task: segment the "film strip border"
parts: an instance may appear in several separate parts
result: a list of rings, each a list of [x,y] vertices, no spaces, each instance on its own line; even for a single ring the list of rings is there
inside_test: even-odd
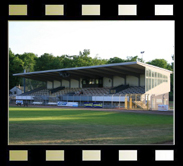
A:
[[[152,18],[156,17],[162,19],[157,16],[163,16],[163,18],[170,16],[175,16],[174,4],[143,4],[121,4],[123,3],[116,4],[108,3],[107,5],[98,3],[94,4],[71,4],[66,3],[54,4],[49,3],[47,4],[38,3],[34,2],[29,4],[23,3],[16,4],[13,0],[11,4],[9,2],[7,12],[8,18],[14,19],[14,16],[19,16],[15,18],[22,18],[23,15],[25,19],[30,16],[37,16],[43,19],[51,16],[51,20],[55,16],[59,16],[59,19],[69,16],[76,16],[76,19],[87,16],[93,16],[97,19],[101,16],[111,16],[111,15],[120,19],[124,19],[124,15],[127,19],[131,16],[153,16]],[[61,162],[83,162],[87,161],[92,162],[92,161],[105,162],[115,162],[132,161],[137,162],[146,161],[150,162],[167,161],[172,161],[176,162],[178,159],[177,150],[171,150],[175,147],[169,149],[161,147],[161,149],[147,148],[143,149],[139,148],[131,150],[123,150],[118,147],[118,150],[111,150],[107,147],[101,150],[100,148],[93,150],[82,150],[82,148],[75,148],[71,146],[70,148],[62,150],[54,150],[50,149],[51,147],[47,150],[40,148],[31,147],[27,149],[19,150],[26,147],[21,146],[18,148],[13,148],[13,150],[7,150],[7,159],[10,163],[19,162],[28,162],[28,163],[33,161],[42,163],[43,162],[48,162],[52,161]],[[110,6],[110,8],[106,7]],[[38,157],[40,160],[39,162]]]
[[[40,12],[42,16],[69,16],[69,9],[67,4],[42,4],[40,8]],[[109,15],[113,8],[113,10],[117,17],[118,16],[138,16],[140,12],[139,11],[144,8],[137,4],[116,4],[116,5],[108,9],[108,15]],[[82,4],[76,9],[81,10],[76,12],[76,17],[79,13],[79,16],[101,16],[106,15],[107,12],[104,9],[102,4]],[[149,7],[151,9],[149,13],[152,16],[174,16],[174,5],[172,4],[156,4],[152,5],[152,3],[150,7],[148,4],[146,11]],[[9,8],[8,12],[9,16],[32,16],[31,5],[25,4],[9,4]],[[147,11],[143,14],[145,15],[148,14]]]
[[[37,150],[40,152],[37,159],[37,153],[35,156],[34,151],[35,150],[9,150],[9,160],[10,162],[17,161],[21,162],[24,161],[28,162],[33,160],[34,161],[38,161],[39,158],[39,162],[57,161],[61,162],[66,161],[76,161],[74,162],[81,161],[110,161],[114,161],[112,162],[121,161],[140,161],[144,160],[144,154],[143,152],[142,154],[140,150],[108,150],[110,151],[102,150],[76,150],[72,151],[72,156],[68,150]],[[162,161],[176,161],[175,152],[174,150],[169,150],[165,149],[167,150],[154,150],[149,154],[148,155],[148,151],[146,151],[148,156],[147,158],[149,162]]]

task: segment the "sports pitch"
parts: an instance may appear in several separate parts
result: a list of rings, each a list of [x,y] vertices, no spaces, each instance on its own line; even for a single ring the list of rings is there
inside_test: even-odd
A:
[[[152,114],[125,112],[100,111],[94,110],[88,110],[61,108],[45,108],[23,107],[9,107],[9,145],[40,145],[44,144],[48,145],[52,144],[83,145],[87,145],[91,144],[93,145],[132,144],[157,144],[169,141],[173,141],[173,116],[169,115],[162,115]]]

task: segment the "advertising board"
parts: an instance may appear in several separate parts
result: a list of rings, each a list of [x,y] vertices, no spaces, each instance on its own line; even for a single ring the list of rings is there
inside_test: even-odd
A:
[[[84,105],[85,107],[96,108],[103,108],[103,104],[102,103],[94,102],[85,102]]]
[[[158,110],[161,111],[168,111],[168,105],[158,105]]]
[[[67,106],[74,107],[78,107],[78,102],[68,102],[58,101],[57,104],[57,106]]]
[[[23,106],[23,100],[16,100],[16,104],[22,104]]]

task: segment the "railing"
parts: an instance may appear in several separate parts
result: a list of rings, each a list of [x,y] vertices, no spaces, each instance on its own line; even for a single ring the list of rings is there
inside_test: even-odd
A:
[[[20,94],[20,96],[28,95],[39,91],[47,88],[45,87],[47,86],[42,86],[44,87],[40,87],[30,91]]]
[[[92,101],[92,96],[77,96],[73,95],[73,96],[68,95],[64,95],[63,97],[62,95],[62,100],[65,101],[89,101],[87,102]]]
[[[165,94],[164,94],[157,96],[153,94],[125,94],[127,95],[120,94],[117,96],[113,94],[112,95],[94,96],[87,96],[83,95],[77,96],[75,95],[71,96],[67,95],[61,96],[48,96],[44,95],[36,96],[24,96],[27,98],[21,98],[23,99],[16,98],[19,100],[23,100],[28,101],[29,104],[32,104],[34,102],[40,102],[44,105],[50,105],[50,103],[57,103],[58,101],[71,102],[78,102],[78,106],[80,107],[84,107],[84,104],[87,102],[92,103],[96,102],[102,104],[103,108],[109,108],[128,109],[126,110],[130,109],[137,110],[135,109],[146,110],[156,110],[158,109],[158,105],[168,104]],[[9,99],[10,104],[14,104],[16,100],[15,98],[10,97],[10,101]],[[30,99],[29,98],[29,97],[34,97]],[[20,97],[22,96],[17,96]]]
[[[57,92],[57,91],[65,89],[65,86],[60,86],[62,87],[58,87],[50,90],[51,94]]]
[[[110,89],[110,94],[113,94],[118,93],[118,92],[128,88],[129,86],[129,84],[125,85],[120,85],[116,87]]]

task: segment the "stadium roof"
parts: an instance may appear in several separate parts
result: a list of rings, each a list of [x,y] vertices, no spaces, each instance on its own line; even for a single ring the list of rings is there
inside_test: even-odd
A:
[[[136,77],[140,77],[140,74],[144,74],[145,72],[145,67],[157,68],[158,69],[167,72],[171,74],[173,72],[169,70],[168,70],[158,67],[140,62],[127,62],[123,63],[117,63],[101,65],[93,66],[77,67],[71,68],[67,68],[48,70],[31,72],[25,73],[21,73],[13,74],[13,76],[17,76],[26,78],[31,79],[43,81],[51,81],[56,80],[60,81],[63,79],[67,80],[72,79],[80,80],[78,79],[80,78],[96,78],[105,77],[112,78],[114,75],[117,76],[125,78],[127,74],[128,75],[134,76]]]

